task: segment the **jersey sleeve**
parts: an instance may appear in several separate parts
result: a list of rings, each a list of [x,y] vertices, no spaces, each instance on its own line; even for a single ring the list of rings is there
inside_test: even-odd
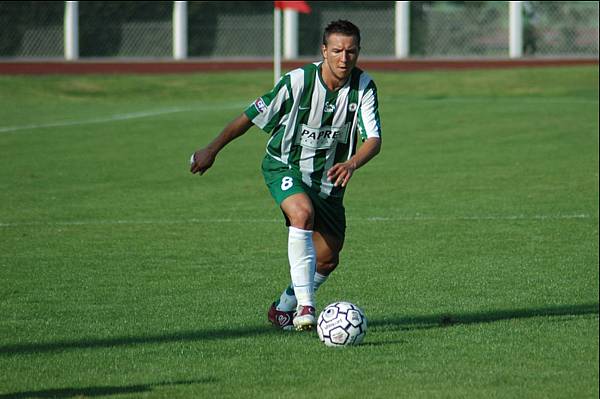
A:
[[[358,113],[358,126],[362,141],[372,137],[379,138],[381,137],[381,123],[378,108],[377,89],[375,83],[371,80],[365,90]]]
[[[251,121],[255,125],[267,133],[271,133],[275,127],[279,125],[282,118],[290,111],[292,99],[291,96],[290,77],[286,74],[277,84],[271,92],[257,98],[244,112]]]

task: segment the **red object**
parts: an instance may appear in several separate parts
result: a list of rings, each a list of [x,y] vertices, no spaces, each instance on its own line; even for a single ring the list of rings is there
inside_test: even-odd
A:
[[[274,1],[275,5],[275,8],[282,9],[292,9],[302,13],[306,13],[307,14],[311,12],[311,8],[310,7],[306,1]]]

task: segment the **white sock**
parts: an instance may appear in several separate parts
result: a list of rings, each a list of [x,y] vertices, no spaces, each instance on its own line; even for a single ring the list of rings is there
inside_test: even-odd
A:
[[[276,309],[280,311],[290,312],[296,309],[297,305],[297,301],[294,290],[293,284],[289,284],[286,288],[282,293],[278,302],[277,301]],[[315,294],[319,287],[328,279],[329,275],[323,275],[316,271],[314,279],[314,290]]]
[[[312,238],[313,231],[300,229],[290,226],[288,240],[288,255],[290,266],[290,272],[295,294],[299,305],[315,307],[314,286],[314,278],[316,266],[316,256]]]
[[[276,310],[288,312],[295,310],[297,306],[297,300],[294,291],[293,284],[290,284],[282,293],[276,306]]]

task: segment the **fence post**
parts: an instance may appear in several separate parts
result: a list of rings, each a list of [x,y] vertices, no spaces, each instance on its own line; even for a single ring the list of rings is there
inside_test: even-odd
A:
[[[188,54],[188,32],[187,1],[175,1],[173,11],[173,56],[175,60],[182,60],[187,58]]]
[[[410,57],[410,1],[396,1],[395,8],[395,57],[401,59]]]
[[[291,9],[284,9],[284,59],[293,59],[298,58],[298,11]]]
[[[281,15],[282,13],[280,9],[276,7],[274,7],[274,63],[274,81],[276,85],[281,76],[281,22],[282,18]]]
[[[78,26],[78,1],[66,1],[65,4],[64,29],[64,55],[65,59],[70,61],[79,59]]]
[[[510,58],[521,58],[523,55],[523,22],[522,13],[523,1],[509,1],[509,21],[510,29],[509,54]]]

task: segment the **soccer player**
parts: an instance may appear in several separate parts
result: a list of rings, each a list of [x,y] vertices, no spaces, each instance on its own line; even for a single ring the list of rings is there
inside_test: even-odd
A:
[[[337,266],[344,242],[346,225],[343,201],[344,192],[354,172],[379,153],[381,145],[381,126],[378,110],[377,89],[371,77],[356,66],[360,50],[360,30],[349,21],[339,20],[329,24],[325,29],[321,49],[323,60],[296,69],[283,76],[272,91],[258,98],[238,117],[228,124],[216,138],[204,148],[195,152],[192,159],[191,172],[202,174],[212,166],[219,151],[230,142],[244,134],[253,124],[270,134],[262,167],[263,176],[271,194],[282,211],[288,227],[288,253],[291,283],[271,306],[268,312],[268,320],[280,329],[308,330],[316,325],[315,292]],[[362,145],[357,149],[358,137],[362,138]]]

